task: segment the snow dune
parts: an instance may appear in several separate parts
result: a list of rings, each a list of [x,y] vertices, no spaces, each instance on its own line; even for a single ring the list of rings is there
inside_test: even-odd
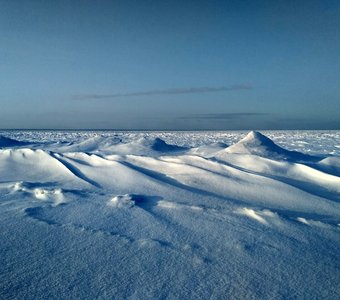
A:
[[[340,190],[339,157],[316,153],[312,155],[283,148],[261,133],[252,131],[239,141],[229,146],[223,141],[191,146],[180,141],[174,145],[158,137],[147,135],[141,137],[133,134],[131,139],[125,140],[124,134],[111,136],[97,135],[65,141],[40,140],[20,141],[7,137],[0,137],[0,208],[1,253],[0,298],[38,299],[45,298],[106,298],[157,299],[162,298],[199,299],[273,299],[299,298],[314,299],[336,299],[340,297]]]

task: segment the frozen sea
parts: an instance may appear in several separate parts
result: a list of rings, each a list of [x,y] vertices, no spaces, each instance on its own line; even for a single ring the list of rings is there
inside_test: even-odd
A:
[[[340,299],[340,131],[198,131],[188,132],[96,131],[2,130],[0,134],[0,299],[285,299]]]

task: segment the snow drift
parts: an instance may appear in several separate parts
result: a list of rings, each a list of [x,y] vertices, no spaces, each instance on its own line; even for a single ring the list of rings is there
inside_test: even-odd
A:
[[[192,140],[210,140],[190,147],[187,133],[176,133],[169,143],[164,133],[149,134],[116,133],[112,136],[75,132],[68,134],[73,140],[49,140],[54,133],[35,133],[37,141],[29,144],[10,138],[0,138],[0,221],[1,243],[0,298],[40,299],[45,298],[84,298],[156,299],[161,298],[192,299],[212,298],[265,299],[305,298],[312,299],[336,299],[340,297],[339,281],[340,275],[340,192],[339,157],[316,152],[312,155],[286,149],[259,132],[251,132],[238,142],[218,141],[224,133],[192,133]],[[294,143],[289,132],[285,132],[285,144]],[[305,138],[313,141],[312,132],[306,132]]]

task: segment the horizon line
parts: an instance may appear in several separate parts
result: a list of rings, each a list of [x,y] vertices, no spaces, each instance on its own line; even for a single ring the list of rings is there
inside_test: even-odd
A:
[[[0,131],[127,131],[150,132],[162,132],[191,131],[300,131],[298,130],[307,131],[339,131],[340,128],[332,129],[319,128],[309,129],[298,128],[294,129],[272,129],[268,128],[262,129],[255,128],[241,129],[130,129],[108,128],[100,128],[98,129],[86,128],[32,128],[0,128]]]

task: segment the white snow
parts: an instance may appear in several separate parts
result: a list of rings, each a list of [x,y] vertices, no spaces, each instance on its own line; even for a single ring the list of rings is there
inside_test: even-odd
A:
[[[5,131],[0,133],[0,230],[1,238],[0,299],[94,299],[209,299],[340,299],[340,166],[340,131],[216,132],[103,132]]]
[[[109,205],[112,206],[119,208],[121,208],[125,207],[130,208],[134,206],[135,205],[135,201],[134,201],[132,196],[127,194],[125,195],[118,195],[114,197],[110,200]]]

